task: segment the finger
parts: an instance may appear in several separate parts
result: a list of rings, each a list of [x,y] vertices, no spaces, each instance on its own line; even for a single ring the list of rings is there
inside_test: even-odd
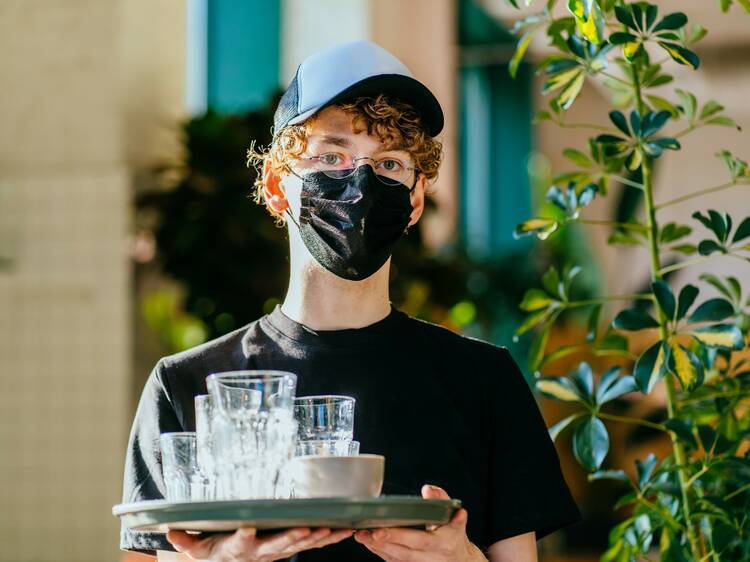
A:
[[[377,541],[398,544],[416,550],[428,550],[436,541],[437,535],[426,531],[396,528],[383,528],[372,531],[372,538]]]
[[[378,556],[386,562],[402,562],[397,559],[390,556],[381,550],[369,545],[365,545],[366,548],[373,553]]]
[[[258,540],[258,546],[256,553],[259,557],[272,555],[292,549],[292,545],[301,540],[309,536],[312,531],[308,528],[295,528]]]
[[[434,562],[430,554],[422,551],[414,550],[404,546],[394,543],[378,541],[372,536],[369,543],[362,543],[369,548],[373,548],[379,551],[386,556],[399,562]]]
[[[437,486],[426,484],[421,489],[423,499],[451,499],[445,490]]]
[[[315,544],[331,535],[331,530],[327,528],[322,528],[318,529],[312,530],[310,535],[290,545],[289,548],[284,551],[284,553],[294,554],[294,553],[313,548]]]
[[[192,558],[205,558],[210,555],[217,537],[213,537],[201,538],[201,535],[195,535],[189,534],[183,531],[173,530],[169,530],[166,536],[167,540],[172,544],[177,551],[188,555]]]
[[[346,530],[340,530],[334,531],[327,537],[319,541],[314,545],[310,548],[321,548],[328,545],[337,543],[350,537],[354,534],[352,530],[344,529]]]
[[[247,552],[254,548],[255,544],[258,540],[256,536],[256,529],[251,527],[238,528],[232,535],[222,539],[224,542],[222,549],[229,554],[239,558],[245,556]]]
[[[465,530],[467,524],[468,518],[468,513],[466,509],[461,508],[454,514],[451,520],[448,525],[449,526],[459,530]]]

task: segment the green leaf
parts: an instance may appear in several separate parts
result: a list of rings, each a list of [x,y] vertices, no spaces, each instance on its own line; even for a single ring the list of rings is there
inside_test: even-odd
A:
[[[630,33],[622,32],[615,32],[610,35],[608,39],[610,43],[614,45],[618,45],[633,42],[637,40],[636,36]]]
[[[669,355],[669,347],[660,341],[653,345],[644,353],[639,358],[636,363],[634,370],[634,376],[635,382],[639,390],[645,394],[649,394],[653,389],[657,382],[663,378],[667,371]]]
[[[676,320],[681,320],[685,315],[694,302],[699,292],[699,289],[693,285],[687,284],[682,289],[679,294]]]
[[[733,324],[717,324],[696,329],[690,332],[691,336],[701,343],[710,347],[715,347],[732,350],[742,350],[744,347],[744,341],[742,333],[738,327]]]
[[[750,217],[746,217],[740,224],[737,228],[732,239],[732,243],[735,243],[750,237]]]
[[[602,405],[623,395],[637,390],[637,386],[634,377],[629,375],[626,375],[615,379],[607,385],[602,384],[604,376],[602,378],[597,389],[597,394],[596,401],[597,405]],[[613,368],[608,371],[620,372],[618,368]]]
[[[692,424],[685,420],[675,418],[671,418],[664,422],[664,426],[671,431],[681,440],[694,448],[697,448],[697,443],[695,437],[692,432]]]
[[[686,65],[694,69],[698,68],[700,64],[700,60],[696,54],[688,49],[675,43],[658,41],[658,43],[670,56],[674,60],[680,64]]]
[[[682,238],[691,234],[692,230],[689,226],[677,224],[673,222],[670,222],[661,229],[659,238],[661,243],[668,243]]]
[[[566,84],[556,99],[560,107],[565,110],[569,109],[577,97],[579,95],[585,80],[585,74],[583,71],[579,71],[575,77]]]
[[[615,15],[617,20],[624,25],[630,29],[637,30],[637,28],[631,12],[627,7],[619,6],[615,6]]]
[[[562,300],[564,296],[563,286],[557,269],[552,265],[542,276],[542,283],[547,292],[553,295],[559,296]]]
[[[711,100],[705,104],[702,109],[700,115],[701,120],[705,119],[711,116],[724,110],[724,106],[713,100]]]
[[[530,371],[533,372],[537,371],[542,360],[553,321],[552,319],[544,324],[532,341],[528,355],[528,366]]]
[[[673,371],[682,385],[683,389],[688,390],[694,388],[702,383],[704,374],[701,362],[693,352],[684,348],[676,342],[672,342],[670,346],[671,348],[671,357],[673,364]]]
[[[674,295],[670,286],[664,280],[658,280],[652,283],[652,290],[658,304],[662,311],[670,322],[673,320],[676,312],[676,303]]]
[[[512,57],[508,66],[509,72],[511,77],[515,78],[517,74],[519,66],[533,38],[542,27],[537,27],[527,31],[522,35],[517,44],[516,49]]]
[[[618,469],[616,470],[599,470],[588,475],[588,481],[605,480],[615,480],[623,482],[632,485],[631,480],[623,470]]]
[[[581,362],[576,369],[569,374],[570,379],[576,387],[580,396],[584,398],[587,402],[592,404],[594,403],[593,392],[593,374],[590,365],[585,362]]]
[[[699,278],[704,281],[710,284],[729,299],[734,298],[728,287],[723,284],[715,275],[708,273],[702,273]]]
[[[535,311],[528,315],[526,317],[514,333],[516,337],[521,335],[534,327],[538,324],[546,320],[549,315],[553,312],[548,308]]]
[[[737,0],[737,3],[741,5],[749,15],[750,13],[750,0]]]
[[[650,314],[639,308],[632,308],[620,312],[612,322],[612,326],[617,329],[629,331],[635,331],[647,328],[654,328],[659,327],[658,323]]]
[[[676,30],[684,26],[688,20],[686,15],[681,12],[675,12],[664,17],[650,32],[655,33],[665,30]]]
[[[631,136],[631,132],[626,118],[622,112],[618,111],[611,111],[609,114],[610,119],[618,129],[622,132],[627,136]],[[612,137],[620,140],[623,140],[618,137]],[[600,135],[600,137],[605,137],[605,135]]]
[[[723,252],[724,248],[716,242],[712,240],[704,240],[699,243],[698,247],[698,251],[702,256],[707,256],[715,252]]]
[[[719,321],[734,315],[734,307],[731,302],[721,298],[713,298],[704,302],[692,313],[688,319],[688,323],[693,323],[711,321]]]
[[[710,119],[705,123],[715,125],[729,126],[741,130],[741,127],[732,119],[725,116],[721,116]]]
[[[554,442],[561,432],[565,429],[572,423],[583,415],[584,415],[584,412],[577,412],[577,413],[570,415],[558,422],[548,429],[549,437]]]
[[[543,291],[539,289],[532,288],[527,290],[519,307],[520,309],[528,312],[546,308],[556,301]]]
[[[651,452],[643,462],[638,459],[635,460],[638,484],[640,489],[645,488],[649,481],[657,464],[656,456]]]
[[[567,377],[544,377],[537,380],[536,385],[537,390],[549,398],[565,402],[578,402],[585,403],[585,398],[580,393],[579,389]]]
[[[600,467],[609,449],[609,439],[607,431],[602,421],[592,415],[576,428],[573,438],[573,448],[575,456],[579,463],[588,471],[595,471]]]
[[[589,314],[588,321],[588,328],[586,337],[586,341],[591,342],[596,340],[598,329],[599,320],[602,308],[602,304],[598,304],[593,306]]]
[[[671,117],[678,117],[679,111],[677,107],[669,101],[664,98],[654,95],[649,95],[648,93],[645,97],[655,109],[666,111],[670,113]]]
[[[691,255],[697,253],[697,247],[692,244],[680,244],[682,245],[677,245],[669,249],[672,251],[678,252],[687,255]]]
[[[608,330],[602,339],[596,342],[593,347],[594,352],[599,355],[627,354],[628,350],[628,339],[620,334],[612,330]]]
[[[592,167],[593,163],[589,157],[582,152],[578,150],[572,148],[568,148],[563,151],[563,155],[570,160],[576,164],[585,168]]]
[[[622,245],[640,245],[644,243],[643,239],[638,237],[630,231],[622,230],[614,230],[610,235],[607,240],[608,244],[613,245],[619,244]]]
[[[676,89],[675,91],[681,101],[683,110],[689,122],[693,122],[697,108],[697,99],[693,94],[688,92],[681,89]]]
[[[516,239],[529,234],[536,234],[537,238],[541,240],[545,240],[554,232],[558,229],[559,225],[557,220],[545,218],[533,218],[535,219],[530,219],[518,225],[513,234]]]

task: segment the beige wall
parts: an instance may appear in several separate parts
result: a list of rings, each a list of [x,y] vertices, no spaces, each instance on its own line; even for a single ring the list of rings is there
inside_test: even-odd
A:
[[[183,3],[169,1],[3,0],[0,6],[0,73],[3,77],[0,107],[0,255],[10,265],[0,271],[0,558],[9,562],[53,561],[104,562],[118,559],[118,523],[111,514],[111,505],[119,501],[124,447],[130,420],[130,293],[127,248],[130,186],[134,168],[148,153],[176,146],[166,131],[182,100]]]

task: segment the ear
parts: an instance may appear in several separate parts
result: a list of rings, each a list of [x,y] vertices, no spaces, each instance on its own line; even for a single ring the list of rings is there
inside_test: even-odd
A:
[[[425,202],[425,188],[427,180],[426,176],[422,173],[419,173],[415,187],[410,196],[411,200],[412,210],[408,227],[410,227],[418,222],[424,210]]]
[[[282,215],[289,205],[283,188],[281,184],[281,177],[273,171],[270,160],[266,159],[263,165],[263,193],[266,204],[274,214]]]

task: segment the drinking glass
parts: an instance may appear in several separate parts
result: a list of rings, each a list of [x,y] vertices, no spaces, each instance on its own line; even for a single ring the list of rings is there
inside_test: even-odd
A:
[[[295,452],[295,456],[354,456],[359,454],[360,442],[352,440],[298,440]]]
[[[197,458],[196,432],[172,432],[160,434],[160,445],[164,480],[166,489],[166,499],[175,502],[189,501],[192,499],[191,484],[195,475],[198,471]]]
[[[225,373],[215,373],[207,377],[207,385],[213,406],[212,445],[213,460],[216,477],[216,499],[243,499],[272,498],[284,493],[280,489],[280,478],[282,467],[293,457],[297,427],[293,414],[293,403],[296,384],[296,375],[279,371],[237,371]]]
[[[210,395],[198,395],[194,397],[195,411],[197,455],[198,470],[193,477],[192,488],[192,499],[199,501],[211,500],[215,498],[216,473],[212,447],[213,439],[213,407]]]
[[[297,397],[294,402],[294,413],[299,425],[298,436],[299,440],[319,440],[350,441],[353,437],[355,398],[347,396],[328,395]]]

